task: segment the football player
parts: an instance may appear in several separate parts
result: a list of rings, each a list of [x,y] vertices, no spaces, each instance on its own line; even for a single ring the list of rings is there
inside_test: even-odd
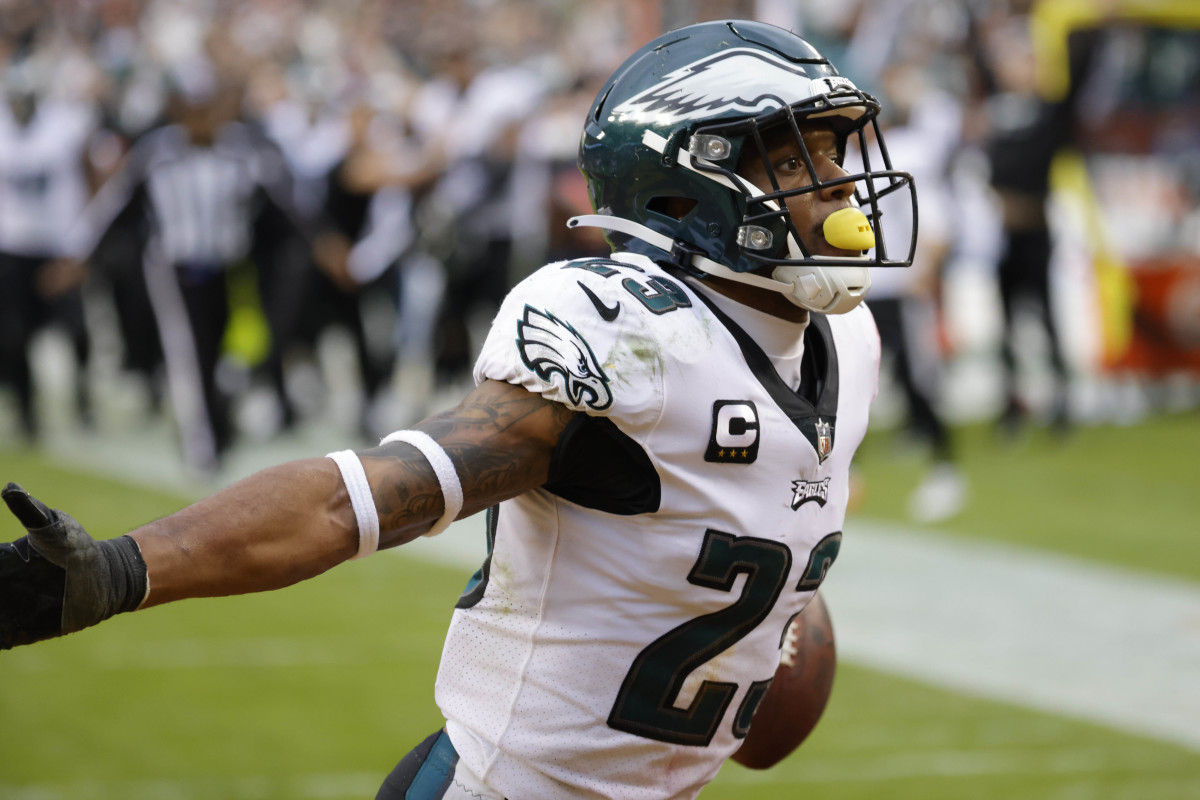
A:
[[[863,301],[870,266],[907,265],[913,243],[886,244],[879,235],[876,202],[887,193],[914,196],[909,176],[882,162],[850,175],[841,167],[846,149],[874,130],[878,105],[797,36],[766,24],[705,22],[662,36],[635,53],[602,88],[585,122],[579,158],[596,212],[572,223],[603,227],[613,246],[612,257],[549,264],[518,285],[502,304],[475,367],[476,388],[456,407],[385,438],[379,447],[293,462],[260,472],[188,508],[113,540],[94,542],[77,522],[10,484],[3,496],[29,532],[0,558],[0,646],[11,646],[79,630],[116,613],[186,598],[268,590],[309,578],[344,561],[440,532],[452,521],[486,509],[489,555],[460,598],[449,629],[435,695],[447,723],[401,761],[384,783],[378,798],[693,798],[742,744],[779,663],[787,628],[812,599],[839,551],[848,493],[848,470],[876,390],[880,341]]]

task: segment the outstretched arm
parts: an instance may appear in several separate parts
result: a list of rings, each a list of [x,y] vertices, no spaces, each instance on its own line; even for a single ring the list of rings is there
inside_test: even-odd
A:
[[[336,464],[326,457],[289,462],[260,472],[174,514],[131,532],[144,560],[150,590],[139,608],[191,597],[231,595],[279,588],[315,576],[355,555],[358,547],[358,527],[346,487]],[[486,380],[455,408],[425,420],[415,427],[434,438],[450,457],[462,485],[464,500],[460,518],[545,483],[554,446],[574,412],[511,384]],[[443,494],[435,472],[418,449],[403,443],[393,443],[359,452],[380,520],[380,548],[401,545],[427,531],[444,512]],[[9,598],[0,590],[0,623],[20,617],[20,599]],[[46,552],[43,557],[66,571],[69,586],[71,564]],[[31,528],[29,542],[40,553],[36,531]],[[117,608],[86,624],[93,624],[123,608]]]
[[[328,458],[295,461],[257,473],[200,502],[133,532],[147,565],[151,592],[142,607],[190,597],[225,595],[276,589],[314,576],[352,557],[358,549],[358,529],[347,490],[336,465]],[[439,443],[451,458],[464,488],[464,517],[533,488],[547,481],[551,452],[572,411],[507,383],[485,381],[453,409],[428,418],[416,426]],[[409,444],[393,443],[359,452],[380,519],[380,548],[398,546],[426,532],[445,510],[438,478],[424,456]]]

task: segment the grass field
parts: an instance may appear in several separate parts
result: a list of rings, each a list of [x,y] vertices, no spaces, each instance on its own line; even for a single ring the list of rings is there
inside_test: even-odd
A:
[[[1039,429],[1010,444],[996,438],[988,425],[972,425],[957,430],[957,446],[972,488],[972,500],[963,515],[933,527],[956,535],[1002,541],[1084,557],[1131,569],[1167,574],[1200,581],[1200,413],[1194,412],[1153,418],[1137,425],[1084,428],[1061,440]],[[866,486],[862,515],[902,521],[907,494],[921,478],[920,462],[899,454],[895,436],[876,434],[869,437],[856,459]]]
[[[246,798],[369,798],[399,756],[440,724],[431,689],[445,626],[467,573],[404,555],[402,551],[346,565],[306,584],[267,595],[185,602],[111,620],[100,629],[0,655],[0,799],[66,798]],[[810,741],[780,767],[757,773],[729,764],[703,798],[1130,798],[1200,798],[1200,751],[940,688],[842,662],[829,711]],[[1085,428],[1063,443],[1040,435],[1003,447],[982,427],[960,430],[963,463],[972,483],[972,503],[963,516],[935,527],[946,535],[995,540],[1200,584],[1200,417],[1194,414],[1157,418],[1135,428]],[[189,499],[70,469],[33,453],[0,450],[0,481],[17,480],[50,504],[67,508],[102,538],[174,510]],[[897,455],[894,437],[873,433],[859,461],[866,492],[858,517],[902,521],[905,497],[920,477],[920,460]],[[16,523],[0,521],[0,539],[16,538]]]

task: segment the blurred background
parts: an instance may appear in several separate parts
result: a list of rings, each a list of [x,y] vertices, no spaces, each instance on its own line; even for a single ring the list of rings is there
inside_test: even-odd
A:
[[[728,766],[705,796],[944,797],[1200,797],[1200,111],[1200,4],[1192,0],[587,0],[3,0],[0,16],[0,474],[78,516],[97,536],[114,536],[269,464],[364,444],[455,402],[468,387],[476,348],[507,288],[544,262],[607,251],[604,242],[563,222],[590,209],[575,159],[581,120],[602,81],[635,49],[663,31],[705,19],[756,18],[799,32],[885,107],[881,120],[893,162],[916,175],[921,213],[917,258],[910,270],[877,270],[869,300],[885,345],[881,389],[858,464],[845,548],[827,587],[844,665],[826,721],[795,757],[765,774]],[[460,585],[483,557],[481,524],[467,519],[443,536],[269,596],[179,604],[0,659],[0,797],[369,797],[396,759],[438,724],[431,688],[443,630]]]
[[[564,218],[587,209],[585,188],[574,164],[580,118],[603,80],[628,53],[665,29],[722,16],[759,18],[801,32],[882,103],[890,148],[921,186],[921,253],[913,270],[877,274],[872,299],[891,342],[888,398],[877,409],[878,425],[905,425],[948,460],[943,424],[991,418],[1006,436],[1043,425],[1065,434],[1078,425],[1137,422],[1150,414],[1196,408],[1200,312],[1200,53],[1196,3],[1172,2],[658,2],[352,2],[95,0],[45,3],[5,2],[0,13],[5,102],[0,109],[0,258],[4,259],[2,439],[37,446],[172,419],[180,459],[201,476],[217,474],[231,453],[318,422],[370,440],[443,405],[466,385],[479,337],[507,288],[543,262],[604,249],[602,241],[563,228]]]

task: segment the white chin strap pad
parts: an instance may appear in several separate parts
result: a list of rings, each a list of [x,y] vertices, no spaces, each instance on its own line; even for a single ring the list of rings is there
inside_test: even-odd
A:
[[[864,267],[852,267],[844,266],[832,268],[801,266],[784,266],[775,268],[773,275],[776,282],[789,285],[791,290],[784,293],[788,300],[803,308],[825,314],[844,314],[855,308],[865,297],[871,283],[869,270]]]

